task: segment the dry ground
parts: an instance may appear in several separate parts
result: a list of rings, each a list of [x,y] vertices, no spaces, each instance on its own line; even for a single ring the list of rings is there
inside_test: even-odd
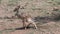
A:
[[[25,29],[27,30],[21,29],[22,25],[22,22],[17,20],[18,19],[13,19],[13,22],[8,19],[5,20],[1,20],[0,23],[0,34],[60,34],[60,21],[57,22],[51,21],[47,23],[42,24],[38,24],[37,23],[38,29],[31,28]],[[4,22],[3,23],[3,21],[4,21]],[[15,22],[14,23],[14,21],[15,21]]]
[[[21,8],[19,9],[19,13],[21,13],[21,12],[27,12],[27,13],[30,13],[34,19],[34,17],[38,17],[39,15],[40,17],[46,17],[46,16],[50,16],[50,17],[53,16],[53,18],[58,15],[54,15],[56,13],[56,14],[60,14],[60,0],[0,0],[0,34],[60,34],[60,21],[53,21],[51,20],[51,21],[48,21],[43,19],[41,23],[41,19],[38,18],[39,20],[36,21],[38,22],[37,26],[38,26],[38,29],[34,29],[34,28],[29,28],[27,30],[24,30],[23,28],[21,28],[22,27],[22,23],[20,19],[7,19],[7,17],[10,17],[11,18],[12,16],[15,16],[15,12],[13,12],[14,9],[17,5],[21,5]],[[57,7],[58,8],[58,10],[53,10],[53,8]],[[47,22],[44,22],[44,21],[47,21]],[[22,7],[24,7],[23,9]],[[51,13],[54,13],[54,14]],[[57,12],[57,13],[56,12]],[[59,18],[58,18],[59,19]],[[38,21],[39,21],[39,22]]]

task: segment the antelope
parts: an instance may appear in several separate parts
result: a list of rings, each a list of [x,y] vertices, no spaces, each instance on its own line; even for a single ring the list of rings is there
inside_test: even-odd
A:
[[[34,20],[33,22],[31,15],[23,12],[24,13],[18,14],[20,12],[18,12],[14,15],[16,16],[22,20],[23,26],[26,30],[28,25],[29,26],[31,24],[33,24],[37,30],[37,26],[35,22],[34,24]],[[19,7],[18,6],[18,8],[19,8]],[[18,11],[18,10],[17,9],[17,11]]]

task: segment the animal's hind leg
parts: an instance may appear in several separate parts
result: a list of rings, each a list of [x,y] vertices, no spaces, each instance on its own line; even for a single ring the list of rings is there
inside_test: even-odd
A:
[[[29,23],[27,27],[29,27],[29,25],[33,24],[37,30],[37,25],[34,23]]]
[[[35,27],[37,30],[37,25],[34,23],[32,23]]]
[[[31,24],[33,24],[37,30],[37,26],[35,22],[33,21],[31,21]]]

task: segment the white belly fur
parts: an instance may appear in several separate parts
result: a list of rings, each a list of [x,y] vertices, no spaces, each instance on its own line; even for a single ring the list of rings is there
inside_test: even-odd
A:
[[[32,21],[31,17],[30,19],[29,17],[28,21]]]
[[[34,23],[34,21],[30,18],[28,18],[28,22],[30,23]]]

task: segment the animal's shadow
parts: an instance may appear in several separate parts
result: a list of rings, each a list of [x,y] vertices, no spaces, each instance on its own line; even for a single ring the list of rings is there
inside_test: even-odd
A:
[[[25,27],[20,27],[18,28],[14,28],[14,30],[25,30]],[[31,29],[29,28],[34,29],[36,29],[34,27],[28,26],[30,27],[26,27],[26,29]],[[9,29],[4,29],[7,30],[13,30],[13,28]]]
[[[25,30],[25,27],[21,27],[19,28],[15,28],[15,30]],[[26,27],[27,29],[31,29],[30,28],[34,29],[36,28],[29,26],[31,27]]]

